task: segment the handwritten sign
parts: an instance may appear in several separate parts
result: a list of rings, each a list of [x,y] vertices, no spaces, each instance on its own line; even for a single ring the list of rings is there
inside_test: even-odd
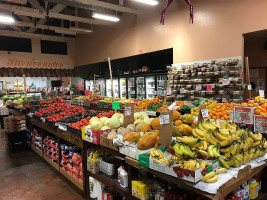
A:
[[[169,115],[161,115],[159,116],[160,120],[160,124],[162,125],[165,124],[169,124],[170,122]]]
[[[252,125],[254,119],[253,119],[255,107],[247,107],[235,106],[234,109],[234,121],[235,123],[248,124]]]
[[[167,89],[167,95],[171,95],[171,88],[169,86]]]
[[[254,116],[254,131],[258,131],[259,133],[263,133],[267,134],[267,116],[255,115]]]
[[[132,112],[131,108],[133,107],[131,107],[125,106],[125,111],[124,115],[126,116],[130,116]]]
[[[212,89],[212,85],[207,85],[207,91],[211,91]]]
[[[202,109],[201,112],[203,118],[206,119],[209,117],[209,114],[207,109]]]
[[[263,97],[264,99],[265,95],[264,90],[259,90],[259,96]]]

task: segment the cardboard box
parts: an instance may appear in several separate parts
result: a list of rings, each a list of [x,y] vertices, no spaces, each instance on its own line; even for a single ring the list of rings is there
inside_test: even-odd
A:
[[[103,131],[104,130],[95,130],[83,127],[82,128],[82,139],[91,143],[93,143],[99,145],[100,143],[100,135],[107,133],[108,133],[112,130],[111,129]]]
[[[166,166],[166,164],[161,162],[157,163],[155,163],[151,157],[147,153],[145,154],[140,155],[138,161],[139,165],[158,171],[162,173],[167,174],[171,176],[179,178],[187,181],[195,183],[201,180],[202,177],[209,172],[213,171],[218,168],[219,164],[219,162],[220,161],[216,160],[212,163],[210,167],[204,169],[200,168],[194,171],[189,170],[181,168],[177,165],[172,166],[174,167],[170,167]],[[165,148],[161,148],[161,150],[164,154],[165,151]]]
[[[145,178],[139,178],[141,179],[133,180],[132,183],[132,195],[138,198],[139,199],[144,200],[148,200],[150,198],[150,194],[152,186],[152,180]]]
[[[91,102],[88,100],[84,100],[84,102],[83,106],[86,107],[90,107]]]
[[[100,137],[100,145],[101,145],[114,150],[119,151],[119,148],[117,146],[113,145],[113,139],[108,139],[107,136],[109,134],[101,134]]]
[[[97,174],[100,170],[99,160],[98,162],[92,162],[92,161],[87,159],[87,167],[88,171],[92,172],[93,174]]]

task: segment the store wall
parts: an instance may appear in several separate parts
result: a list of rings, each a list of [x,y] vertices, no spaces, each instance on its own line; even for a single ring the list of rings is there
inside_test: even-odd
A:
[[[74,68],[75,46],[75,42],[73,41],[68,41],[68,55],[61,55],[45,54],[41,54],[40,39],[38,38],[32,38],[32,53],[16,52],[12,52],[11,50],[10,54],[6,51],[0,51],[0,68],[3,67],[10,67],[15,68],[13,67],[32,68]]]
[[[266,40],[267,42],[267,37],[265,38],[255,36],[255,37],[247,39],[245,39],[245,56],[248,56],[249,60],[249,64],[250,68],[263,67],[267,67],[267,50],[264,49],[264,44]]]
[[[194,7],[194,24],[189,24],[189,8],[183,0],[175,0],[166,12],[165,25],[159,25],[160,19],[160,14],[166,2],[161,0],[158,6],[152,7],[138,4],[133,1],[125,1],[128,6],[135,7],[141,11],[138,16],[124,13],[120,21],[111,26],[93,26],[94,32],[90,35],[78,35],[76,41],[76,50],[75,65],[83,65],[102,61],[109,56],[114,59],[138,54],[141,49],[144,53],[173,47],[174,51],[174,63],[178,63],[227,57],[238,56],[243,55],[243,33],[250,32],[267,28],[267,11],[266,13],[267,4],[267,0],[215,0],[191,0]]]

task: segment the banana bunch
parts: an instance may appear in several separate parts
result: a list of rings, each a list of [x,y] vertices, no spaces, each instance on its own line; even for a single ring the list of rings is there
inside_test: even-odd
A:
[[[249,137],[253,139],[254,142],[257,142],[262,140],[262,134],[257,132],[254,134],[250,131],[249,132]]]
[[[153,149],[152,151],[151,149],[150,156],[151,158],[152,156],[153,161],[158,164],[160,162],[165,163],[167,167],[168,165],[169,167],[169,159],[165,157],[165,156],[162,151],[161,151],[157,149]]]
[[[174,143],[172,146],[175,152],[175,155],[181,158],[185,158],[186,159],[191,158],[195,158],[196,156],[196,154],[191,150],[187,144],[181,143]]]
[[[221,156],[220,153],[220,145],[210,145],[207,150],[207,153],[209,157],[214,158],[219,158]]]
[[[205,168],[210,166],[210,165],[207,161],[203,161],[201,162],[197,160],[189,159],[191,160],[185,161],[181,161],[179,162],[179,166],[184,169],[188,169],[189,170],[194,171],[200,168],[205,169]]]
[[[207,183],[214,183],[218,181],[218,177],[214,171],[212,172],[211,172],[202,177],[202,179],[201,180]]]

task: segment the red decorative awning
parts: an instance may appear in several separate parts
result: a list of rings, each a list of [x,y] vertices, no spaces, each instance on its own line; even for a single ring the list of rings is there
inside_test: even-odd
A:
[[[0,77],[22,77],[24,73],[26,76],[27,77],[77,77],[77,75],[74,69],[56,69],[38,68],[0,68]]]

